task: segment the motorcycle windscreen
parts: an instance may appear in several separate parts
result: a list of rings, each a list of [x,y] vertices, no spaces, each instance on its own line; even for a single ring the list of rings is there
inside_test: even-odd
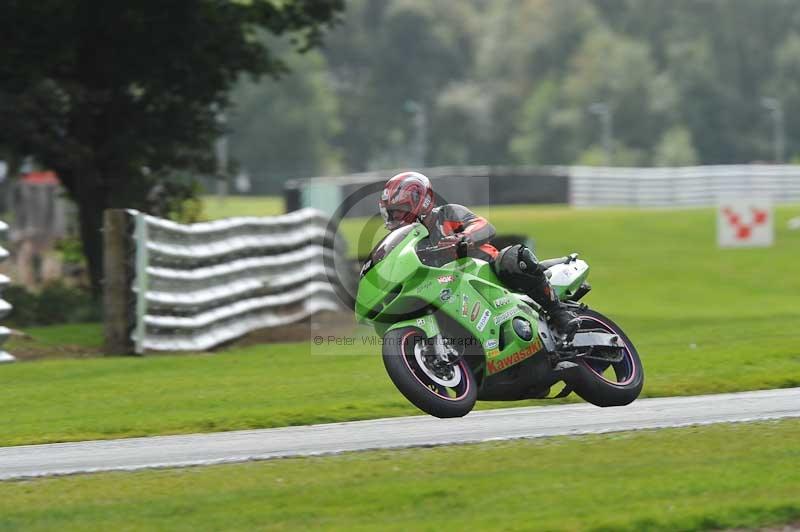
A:
[[[378,243],[362,266],[360,274],[361,279],[373,267],[387,257],[408,235],[414,228],[416,224],[412,224],[397,229],[391,232]]]

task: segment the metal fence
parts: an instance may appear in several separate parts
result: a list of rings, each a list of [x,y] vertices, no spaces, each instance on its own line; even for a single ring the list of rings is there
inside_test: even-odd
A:
[[[12,311],[12,306],[6,301],[0,298],[0,319],[5,317]],[[10,335],[10,330],[6,327],[0,325],[0,346],[6,342]],[[0,348],[0,363],[5,362],[11,362],[15,360],[15,357]],[[9,286],[10,282],[9,278],[4,275],[0,275],[0,291]],[[9,252],[0,246],[0,262],[7,260],[9,257]],[[7,235],[8,231],[8,225],[4,222],[0,221],[0,235]]]
[[[708,206],[716,204],[721,197],[733,194],[766,196],[777,202],[800,202],[800,165],[741,165],[650,168],[616,167],[521,166],[517,167],[495,166],[432,167],[419,170],[430,177],[441,201],[475,206],[508,204],[565,203],[580,207],[600,206],[677,207]],[[335,177],[324,177],[288,181],[284,189],[287,211],[310,206],[331,213],[342,206],[345,216],[370,216],[375,214],[380,185],[399,170],[394,169]],[[358,195],[353,193],[375,184],[379,185],[368,195]]]
[[[474,206],[510,204],[549,204],[568,203],[568,167],[498,166],[444,166],[418,169],[429,177],[438,196],[437,203],[455,203]],[[344,217],[371,216],[377,213],[377,203],[382,186],[387,179],[403,169],[394,169],[331,177],[321,177],[289,181],[285,184],[284,193],[287,210],[291,211],[303,207],[314,207],[332,215],[338,208]]]
[[[133,211],[122,211],[127,219],[115,231],[130,234],[131,246],[106,249],[119,260],[106,260],[106,276],[127,279],[132,296],[109,295],[106,301],[112,305],[128,305],[121,312],[107,311],[107,320],[127,319],[128,324],[106,323],[108,341],[110,329],[128,327],[133,350],[138,354],[150,350],[205,350],[255,330],[297,322],[317,312],[325,310],[336,311],[343,307],[338,293],[349,280],[344,244],[328,227],[329,220],[318,211],[304,209],[280,216],[236,218],[188,225],[184,225]],[[115,233],[114,224],[107,223],[107,230]],[[333,271],[337,264],[342,265],[344,271]],[[111,286],[126,285],[112,280]],[[116,267],[130,272],[112,271]]]
[[[775,202],[800,202],[800,166],[788,165],[725,165],[721,166],[708,166],[659,168],[573,167],[569,169],[570,183],[570,204],[580,207],[609,206],[613,205],[647,207],[685,207],[714,205],[719,199],[732,195],[766,197]]]

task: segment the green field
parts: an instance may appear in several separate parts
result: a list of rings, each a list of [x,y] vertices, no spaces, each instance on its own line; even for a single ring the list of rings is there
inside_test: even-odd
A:
[[[0,483],[0,530],[316,530],[534,530],[683,531],[763,526],[800,520],[800,420],[701,427],[393,451],[351,453],[343,455],[185,469],[102,474]]]
[[[283,198],[276,196],[263,197],[253,196],[229,196],[221,197],[208,195],[202,197],[203,211],[203,217],[209,220],[240,216],[270,216],[284,213],[284,203]]]
[[[489,215],[502,232],[520,231],[534,235],[543,257],[578,250],[593,265],[590,280],[595,288],[585,302],[611,315],[627,330],[641,352],[646,371],[645,396],[681,395],[800,386],[800,278],[796,264],[800,261],[800,231],[787,231],[786,220],[800,211],[790,207],[779,208],[777,245],[771,249],[719,250],[715,248],[712,210],[676,211],[576,211],[563,208],[514,208],[494,208]],[[0,410],[0,445],[280,426],[414,414],[418,412],[391,386],[375,347],[331,347],[322,355],[308,343],[243,346],[212,354],[49,360],[0,366],[0,404],[12,406]],[[49,329],[31,329],[32,340],[18,340],[53,346],[54,353],[97,350],[99,327],[69,326],[55,334]],[[56,346],[59,336],[76,346]],[[483,403],[480,408],[497,407],[498,403]]]
[[[4,346],[4,349],[12,353],[17,357],[23,360],[33,360],[47,358],[96,356],[102,352],[102,324],[94,323],[71,323],[59,325],[42,326],[26,328],[24,332],[25,336],[12,336]]]

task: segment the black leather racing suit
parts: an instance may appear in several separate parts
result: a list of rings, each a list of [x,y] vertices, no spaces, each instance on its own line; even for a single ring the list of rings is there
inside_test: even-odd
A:
[[[546,277],[544,269],[530,249],[520,244],[507,247],[499,251],[489,242],[497,234],[493,226],[484,218],[475,214],[465,207],[457,204],[447,204],[436,208],[425,218],[424,222],[430,233],[430,244],[441,248],[441,253],[437,252],[434,261],[441,263],[447,262],[456,258],[456,247],[453,245],[464,238],[468,244],[468,256],[482,259],[491,263],[499,279],[509,288],[525,293],[541,306],[550,317],[557,329],[574,333],[573,329],[577,329],[579,322],[573,323],[575,316],[564,309]]]
[[[499,252],[489,241],[497,234],[494,227],[484,218],[475,214],[465,207],[457,204],[446,204],[433,209],[430,214],[425,218],[424,222],[429,231],[431,244],[435,246],[439,245],[443,247],[452,244],[454,240],[464,237],[468,238],[469,246],[468,255],[488,261],[494,261]],[[455,249],[448,249],[452,254],[449,260],[455,259]]]

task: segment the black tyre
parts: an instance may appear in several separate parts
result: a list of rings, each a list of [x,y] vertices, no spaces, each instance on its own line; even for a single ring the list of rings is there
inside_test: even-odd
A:
[[[443,373],[441,369],[435,369],[428,364],[422,350],[425,340],[423,333],[416,328],[409,327],[390,331],[385,335],[382,354],[384,365],[391,379],[400,392],[413,404],[426,413],[441,418],[462,417],[471,411],[477,399],[477,388],[475,378],[465,359],[461,359]]]
[[[587,309],[577,311],[581,318],[581,330],[600,330],[618,335],[624,346],[623,358],[620,362],[612,363],[582,358],[578,360],[579,368],[575,369],[567,380],[575,393],[588,402],[601,407],[621,406],[629,404],[639,396],[644,383],[644,370],[636,348],[621,328],[610,319],[597,312]]]

